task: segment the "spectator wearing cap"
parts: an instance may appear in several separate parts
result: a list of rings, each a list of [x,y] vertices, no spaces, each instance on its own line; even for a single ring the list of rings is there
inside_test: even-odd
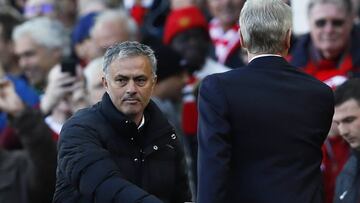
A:
[[[239,15],[245,1],[246,0],[231,0],[221,1],[207,0],[208,9],[213,17],[209,23],[209,32],[211,40],[215,48],[214,54],[217,61],[228,66],[232,68],[237,68],[245,64],[244,63],[241,56],[242,50],[240,44],[240,39],[238,34],[239,26],[238,21]]]
[[[163,40],[165,44],[169,45],[183,57],[186,62],[186,66],[189,73],[189,79],[184,89],[182,115],[182,126],[184,133],[184,141],[193,163],[192,169],[195,185],[196,185],[197,140],[196,136],[197,128],[197,111],[196,96],[194,95],[198,82],[206,76],[215,73],[224,72],[231,69],[217,62],[208,56],[209,54],[211,43],[208,32],[208,25],[206,20],[200,9],[194,6],[190,6],[188,7],[180,8],[171,11],[165,23],[164,34]]]
[[[95,19],[98,14],[97,12],[94,12],[90,13],[80,17],[73,30],[72,35],[72,44],[73,50],[76,56],[79,60],[80,65],[84,67],[85,66],[86,66],[88,62],[94,59],[98,56],[100,55],[100,51],[97,47],[94,42],[95,41],[90,38],[90,31],[94,24]]]

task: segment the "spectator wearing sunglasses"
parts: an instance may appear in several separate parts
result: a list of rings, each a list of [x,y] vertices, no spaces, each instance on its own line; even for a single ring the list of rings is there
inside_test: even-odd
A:
[[[290,61],[294,66],[302,68],[308,73],[332,87],[336,87],[345,81],[347,78],[359,75],[360,61],[360,52],[355,50],[360,49],[360,41],[359,39],[360,33],[359,29],[354,29],[354,14],[351,0],[310,0],[308,8],[308,16],[310,28],[310,32],[299,38],[293,50]]]
[[[308,17],[310,28],[310,32],[298,38],[289,61],[295,66],[301,68],[305,71],[333,88],[335,88],[340,85],[349,78],[359,76],[360,74],[360,53],[358,50],[360,47],[360,30],[354,26],[354,10],[351,0],[310,0],[308,8]],[[335,185],[335,180],[348,158],[348,147],[337,133],[329,135],[323,147],[323,156],[322,169],[324,180],[325,198],[325,202],[329,203],[333,201],[333,197]]]

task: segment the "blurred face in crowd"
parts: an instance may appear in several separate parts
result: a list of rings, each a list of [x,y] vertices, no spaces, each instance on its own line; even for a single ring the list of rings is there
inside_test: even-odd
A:
[[[86,78],[86,85],[87,91],[89,95],[89,99],[91,104],[94,104],[100,101],[105,91],[104,87],[102,83],[102,76],[101,78],[102,73],[101,69],[99,66],[99,71],[89,75],[90,76]]]
[[[245,1],[246,0],[208,0],[208,6],[211,13],[215,18],[219,19],[221,23],[225,30],[231,27],[235,24],[237,23],[239,16],[241,10]]]
[[[351,13],[347,13],[343,8],[335,4],[331,3],[325,3],[321,4],[315,4],[313,8],[309,11],[310,31],[313,42],[315,46],[321,53],[324,58],[329,59],[333,59],[339,56],[346,48],[350,37],[350,33],[353,25],[353,19]]]
[[[150,61],[146,56],[135,56],[119,59],[115,59],[108,68],[108,71],[103,79],[103,84],[113,103],[118,110],[126,115],[136,123],[139,124],[143,115],[143,111],[148,104],[156,82],[156,78],[153,73]]]
[[[337,125],[340,135],[348,142],[351,147],[352,148],[358,151],[360,151],[360,107],[358,103],[355,99],[350,99],[335,107],[335,111],[333,119],[334,123]]]
[[[122,42],[126,41],[130,39],[129,33],[127,31],[125,22],[123,22],[119,23],[118,21],[114,21],[112,22],[106,22],[94,28],[95,29],[92,37],[95,43],[99,50],[102,50],[100,55],[104,54],[107,48],[116,43]]]
[[[31,18],[39,16],[45,16],[54,17],[55,13],[55,11],[54,0],[27,0],[25,4],[24,13],[25,17],[27,18]]]
[[[15,53],[17,56],[19,61],[19,65],[25,75],[29,81],[31,85],[38,86],[44,85],[47,75],[49,71],[54,65],[60,61],[61,53],[59,50],[51,50],[42,46],[38,45],[30,36],[24,36],[15,41]]]
[[[93,39],[89,38],[88,38],[86,39],[85,39],[81,42],[76,44],[75,46],[75,50],[77,57],[85,61],[86,63],[102,55],[103,54],[102,52],[95,43]]]
[[[186,61],[190,72],[201,69],[205,62],[206,58],[208,54],[209,44],[209,38],[205,30],[201,28],[194,28],[180,33],[175,36],[171,42],[171,47],[181,55]]]

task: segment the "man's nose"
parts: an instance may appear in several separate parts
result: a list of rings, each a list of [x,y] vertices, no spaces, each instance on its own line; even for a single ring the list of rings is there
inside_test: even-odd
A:
[[[335,29],[334,25],[331,24],[333,23],[327,22],[324,26],[324,28],[323,28],[325,32],[331,32]]]
[[[135,80],[129,80],[129,81],[126,87],[126,93],[129,94],[133,94],[137,92],[137,87],[135,82],[133,81]]]

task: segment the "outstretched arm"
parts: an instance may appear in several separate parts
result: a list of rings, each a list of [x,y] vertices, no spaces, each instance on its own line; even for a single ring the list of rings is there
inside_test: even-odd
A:
[[[95,202],[127,202],[132,203],[139,202],[160,203],[161,201],[154,196],[149,194],[139,187],[123,178],[121,173],[116,164],[113,160],[110,152],[103,148],[98,137],[96,132],[92,129],[77,125],[71,125],[69,126],[64,126],[60,136],[59,148],[58,169],[65,177],[65,178],[73,187],[78,188],[79,192],[86,197],[93,197]]]

